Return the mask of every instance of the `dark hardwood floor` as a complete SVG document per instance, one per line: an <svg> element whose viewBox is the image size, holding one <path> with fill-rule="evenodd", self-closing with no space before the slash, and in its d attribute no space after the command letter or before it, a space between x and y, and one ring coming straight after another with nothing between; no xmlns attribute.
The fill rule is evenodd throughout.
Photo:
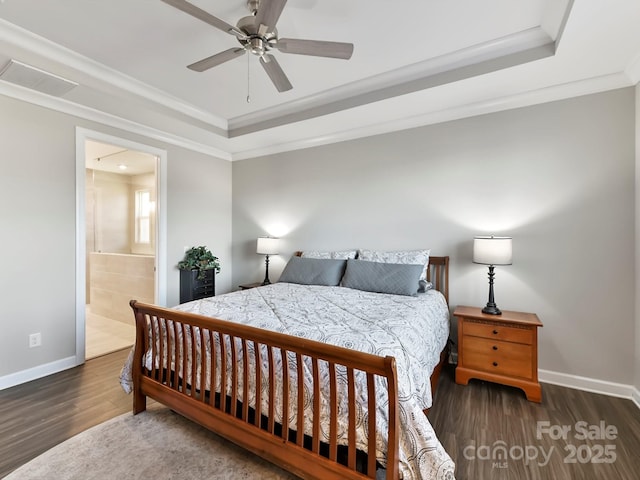
<svg viewBox="0 0 640 480"><path fill-rule="evenodd" d="M129 348L114 353L88 360L84 365L21 385L0 391L0 479L21 465L61 442L89 428L121 414L132 410L132 398L121 389L118 380L118 376L128 354Z"/></svg>
<svg viewBox="0 0 640 480"><path fill-rule="evenodd" d="M429 416L439 438L456 463L457 480L512 479L575 479L579 480L602 479L634 480L640 477L640 410L632 401L543 384L543 402L539 404L528 402L520 390L484 382L472 380L468 386L456 385L453 380L453 367L443 369L434 405ZM124 350L87 361L85 365L0 392L0 478L46 450L80 432L115 416L131 411L131 397L122 391L118 382L118 375L129 350ZM579 422L595 436L611 438L578 438L583 430ZM538 422L546 422L547 429L537 434ZM568 429L565 440L559 435L562 427Z"/></svg>
<svg viewBox="0 0 640 480"><path fill-rule="evenodd" d="M448 365L441 376L434 404L428 416L438 437L456 464L456 479L461 480L507 479L580 480L602 479L637 480L640 475L640 410L632 401L548 384L542 385L543 399L540 404L527 401L522 390L472 379L468 386L454 384L454 368Z"/></svg>

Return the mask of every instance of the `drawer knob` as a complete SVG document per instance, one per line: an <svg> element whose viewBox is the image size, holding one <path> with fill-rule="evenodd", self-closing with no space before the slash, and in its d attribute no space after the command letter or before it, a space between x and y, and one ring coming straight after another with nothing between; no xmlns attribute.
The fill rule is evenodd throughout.
<svg viewBox="0 0 640 480"><path fill-rule="evenodd" d="M498 348L495 344L492 348L494 351L497 350L498 350Z"/></svg>
<svg viewBox="0 0 640 480"><path fill-rule="evenodd" d="M497 362L493 362L493 366L496 367L498 366L498 363Z"/></svg>
<svg viewBox="0 0 640 480"><path fill-rule="evenodd" d="M498 333L498 331L494 329L492 333L495 335L499 334Z"/></svg>

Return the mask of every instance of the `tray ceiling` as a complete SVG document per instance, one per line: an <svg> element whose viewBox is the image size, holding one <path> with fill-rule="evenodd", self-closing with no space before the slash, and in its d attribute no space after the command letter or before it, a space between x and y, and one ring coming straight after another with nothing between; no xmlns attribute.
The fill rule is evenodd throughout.
<svg viewBox="0 0 640 480"><path fill-rule="evenodd" d="M107 2L76 0L3 0L0 4L0 70L13 59L79 84L56 101L31 94L0 77L0 92L71 112L74 107L124 120L141 129L148 128L166 141L197 145L199 149L231 160L362 136L524 104L634 84L638 76L640 2L619 0L605 3L595 0L447 0L371 0L365 3L341 0L292 0L287 3L277 25L281 37L350 42L356 47L350 61L272 52L293 84L293 90L279 94L253 55L245 55L198 74L185 67L195 61L239 45L233 37L158 0L114 0ZM249 13L243 1L193 0L194 4L231 24Z"/></svg>

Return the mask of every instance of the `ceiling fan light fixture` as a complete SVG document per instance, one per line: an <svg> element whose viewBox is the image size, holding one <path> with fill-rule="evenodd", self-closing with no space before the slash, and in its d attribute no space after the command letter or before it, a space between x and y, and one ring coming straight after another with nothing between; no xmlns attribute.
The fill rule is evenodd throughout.
<svg viewBox="0 0 640 480"><path fill-rule="evenodd" d="M266 51L266 47L265 43L261 37L250 37L248 43L249 51L255 55L262 56Z"/></svg>

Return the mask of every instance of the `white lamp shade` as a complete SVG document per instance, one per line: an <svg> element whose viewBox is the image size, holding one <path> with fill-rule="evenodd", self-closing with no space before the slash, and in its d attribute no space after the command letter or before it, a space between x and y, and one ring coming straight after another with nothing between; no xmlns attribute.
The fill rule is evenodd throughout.
<svg viewBox="0 0 640 480"><path fill-rule="evenodd" d="M278 255L279 239L275 238L267 237L261 237L257 239L257 248L256 250L257 254L270 255Z"/></svg>
<svg viewBox="0 0 640 480"><path fill-rule="evenodd" d="M473 247L473 263L491 265L508 265L512 264L512 237L481 236L474 238Z"/></svg>

